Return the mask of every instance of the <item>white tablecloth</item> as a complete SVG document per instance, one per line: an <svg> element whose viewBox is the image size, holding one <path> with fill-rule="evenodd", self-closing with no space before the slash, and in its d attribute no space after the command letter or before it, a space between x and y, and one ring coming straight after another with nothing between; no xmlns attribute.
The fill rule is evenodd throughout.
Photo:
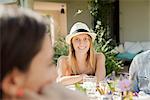
<svg viewBox="0 0 150 100"><path fill-rule="evenodd" d="M133 100L150 100L150 95L147 94L144 94L143 92L142 93L139 93L139 96L137 97L137 96L133 96ZM92 96L90 97L91 100L104 100L104 99L106 97L105 95L100 95L97 91L93 97ZM76 91L75 85L69 85L65 87L74 91ZM112 98L113 98L113 100L121 100L121 97L118 96L113 96ZM107 95L108 98L109 98L109 96ZM107 99L107 100L109 100L109 99ZM110 100L112 100L112 99L110 99ZM82 84L81 84L82 87ZM111 98L111 97L110 97ZM106 99L105 100L106 100Z"/></svg>

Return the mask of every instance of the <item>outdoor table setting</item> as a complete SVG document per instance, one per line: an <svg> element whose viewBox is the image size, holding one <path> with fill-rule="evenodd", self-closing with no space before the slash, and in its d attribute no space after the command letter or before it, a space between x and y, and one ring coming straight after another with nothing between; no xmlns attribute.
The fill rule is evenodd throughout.
<svg viewBox="0 0 150 100"><path fill-rule="evenodd" d="M145 92L140 91L139 93L135 92L132 92L131 89L132 82L128 79L128 75L127 74L123 75L120 75L119 78L116 77L114 73L111 73L113 74L107 76L103 81L97 82L97 80L95 76L87 76L83 78L83 82L82 84L78 83L73 84L75 85L69 85L65 87L75 91L80 91L82 93L86 94L90 99L91 100L150 100L150 95L143 93Z"/></svg>

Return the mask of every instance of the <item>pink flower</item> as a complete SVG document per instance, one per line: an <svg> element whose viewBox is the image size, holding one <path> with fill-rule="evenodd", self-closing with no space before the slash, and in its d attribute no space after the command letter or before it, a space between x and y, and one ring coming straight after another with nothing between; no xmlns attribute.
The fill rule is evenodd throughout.
<svg viewBox="0 0 150 100"><path fill-rule="evenodd" d="M130 90L131 82L131 81L127 79L122 79L124 80L120 80L118 84L119 89L123 92L123 91L127 91Z"/></svg>

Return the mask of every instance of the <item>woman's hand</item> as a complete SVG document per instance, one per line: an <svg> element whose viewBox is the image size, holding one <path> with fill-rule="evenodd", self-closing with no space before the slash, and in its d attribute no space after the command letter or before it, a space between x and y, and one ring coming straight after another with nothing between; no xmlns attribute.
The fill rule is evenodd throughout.
<svg viewBox="0 0 150 100"><path fill-rule="evenodd" d="M82 80L83 78L89 76L86 74L81 74Z"/></svg>
<svg viewBox="0 0 150 100"><path fill-rule="evenodd" d="M86 74L81 74L80 77L81 77L81 81L78 83L83 83L84 76L85 77L89 76Z"/></svg>

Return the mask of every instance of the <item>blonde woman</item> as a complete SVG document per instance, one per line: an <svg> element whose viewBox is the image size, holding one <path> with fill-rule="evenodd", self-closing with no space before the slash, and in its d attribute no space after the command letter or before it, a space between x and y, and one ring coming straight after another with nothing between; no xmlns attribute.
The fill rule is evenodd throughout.
<svg viewBox="0 0 150 100"><path fill-rule="evenodd" d="M70 46L69 55L67 56L61 56L58 60L57 66L58 70L58 74L57 81L58 82L64 85L70 85L78 82L82 82L84 76L91 75L95 76L97 77L97 81L103 80L106 74L105 67L105 57L103 53L96 53L93 49L93 43L95 39L96 35L95 33L91 33L88 27L85 23L80 22L76 22L72 27L69 35L66 36L66 41Z"/></svg>

